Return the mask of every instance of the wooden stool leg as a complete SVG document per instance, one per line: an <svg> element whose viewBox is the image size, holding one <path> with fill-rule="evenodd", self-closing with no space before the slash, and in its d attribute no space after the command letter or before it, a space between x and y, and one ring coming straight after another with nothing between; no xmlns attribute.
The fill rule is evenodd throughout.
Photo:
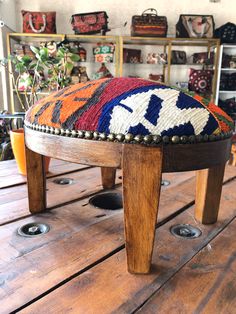
<svg viewBox="0 0 236 314"><path fill-rule="evenodd" d="M102 167L101 168L102 185L104 189L110 189L114 188L115 184L116 172L116 168Z"/></svg>
<svg viewBox="0 0 236 314"><path fill-rule="evenodd" d="M161 184L162 164L162 148L157 148L126 144L123 148L123 192L124 212L125 228L126 246L128 269L129 273L148 273L150 270L154 241L156 220L157 216Z"/></svg>
<svg viewBox="0 0 236 314"><path fill-rule="evenodd" d="M29 205L29 209L31 213L37 213L42 211L46 209L46 178L44 166L44 156L34 152L25 146L26 159L27 177L28 193Z"/></svg>
<svg viewBox="0 0 236 314"><path fill-rule="evenodd" d="M220 202L223 180L225 167L225 163L217 166L207 169L197 171L196 184L196 190L195 213L195 218L199 221L204 224L211 224L217 222L218 213Z"/></svg>

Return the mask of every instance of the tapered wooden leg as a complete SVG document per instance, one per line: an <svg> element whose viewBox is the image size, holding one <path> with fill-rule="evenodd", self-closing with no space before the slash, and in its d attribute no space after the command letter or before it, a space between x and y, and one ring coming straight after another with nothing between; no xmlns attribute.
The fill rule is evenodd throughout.
<svg viewBox="0 0 236 314"><path fill-rule="evenodd" d="M46 209L46 178L44 166L44 157L41 155L30 150L29 148L25 147L26 157L27 180L28 190L29 209L31 213L37 213L42 211Z"/></svg>
<svg viewBox="0 0 236 314"><path fill-rule="evenodd" d="M126 144L123 148L123 194L124 210L125 230L128 271L132 273L148 273L150 270L153 247L154 243L155 229L160 193L162 166L162 148L145 147L140 145Z"/></svg>
<svg viewBox="0 0 236 314"><path fill-rule="evenodd" d="M197 171L196 186L196 190L195 213L195 218L199 221L204 224L211 224L217 222L218 213L220 202L223 180L225 167L225 163L217 166L207 169Z"/></svg>
<svg viewBox="0 0 236 314"><path fill-rule="evenodd" d="M116 172L116 168L102 167L101 168L102 185L104 189L110 189L114 188L115 184Z"/></svg>

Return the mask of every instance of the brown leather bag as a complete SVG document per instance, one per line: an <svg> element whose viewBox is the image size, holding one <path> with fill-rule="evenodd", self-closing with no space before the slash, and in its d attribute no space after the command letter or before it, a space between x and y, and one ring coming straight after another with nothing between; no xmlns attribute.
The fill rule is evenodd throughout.
<svg viewBox="0 0 236 314"><path fill-rule="evenodd" d="M152 8L149 8L142 13L142 15L136 15L132 17L131 28L131 36L135 36L154 37L166 37L168 28L167 19L165 16L158 16L156 10ZM152 13L147 13L149 11Z"/></svg>

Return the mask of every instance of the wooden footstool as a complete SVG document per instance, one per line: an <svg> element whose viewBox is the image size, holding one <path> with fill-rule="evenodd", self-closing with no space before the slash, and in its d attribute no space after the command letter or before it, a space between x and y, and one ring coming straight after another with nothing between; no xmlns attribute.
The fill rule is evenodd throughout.
<svg viewBox="0 0 236 314"><path fill-rule="evenodd" d="M132 273L148 273L150 269L161 184L162 172L190 171L197 170L196 197L196 219L205 224L215 223L217 219L225 165L230 155L232 120L220 109L197 95L190 96L175 89L146 80L131 78L113 78L93 81L68 87L61 91L54 93L35 104L27 113L25 123L25 135L28 181L29 210L33 213L38 213L46 209L46 183L43 159L43 155L72 162L101 167L102 184L105 189L114 187L116 168L123 168L123 197L125 230L128 271Z"/></svg>

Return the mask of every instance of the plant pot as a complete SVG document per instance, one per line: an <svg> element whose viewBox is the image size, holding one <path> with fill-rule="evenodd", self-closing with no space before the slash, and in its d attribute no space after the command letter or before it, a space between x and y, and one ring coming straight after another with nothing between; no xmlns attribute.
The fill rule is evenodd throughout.
<svg viewBox="0 0 236 314"><path fill-rule="evenodd" d="M18 129L10 131L10 136L13 153L16 161L19 173L23 175L26 175L26 164L25 151L24 132L23 127L22 129ZM46 174L48 172L50 160L50 157L44 157Z"/></svg>

